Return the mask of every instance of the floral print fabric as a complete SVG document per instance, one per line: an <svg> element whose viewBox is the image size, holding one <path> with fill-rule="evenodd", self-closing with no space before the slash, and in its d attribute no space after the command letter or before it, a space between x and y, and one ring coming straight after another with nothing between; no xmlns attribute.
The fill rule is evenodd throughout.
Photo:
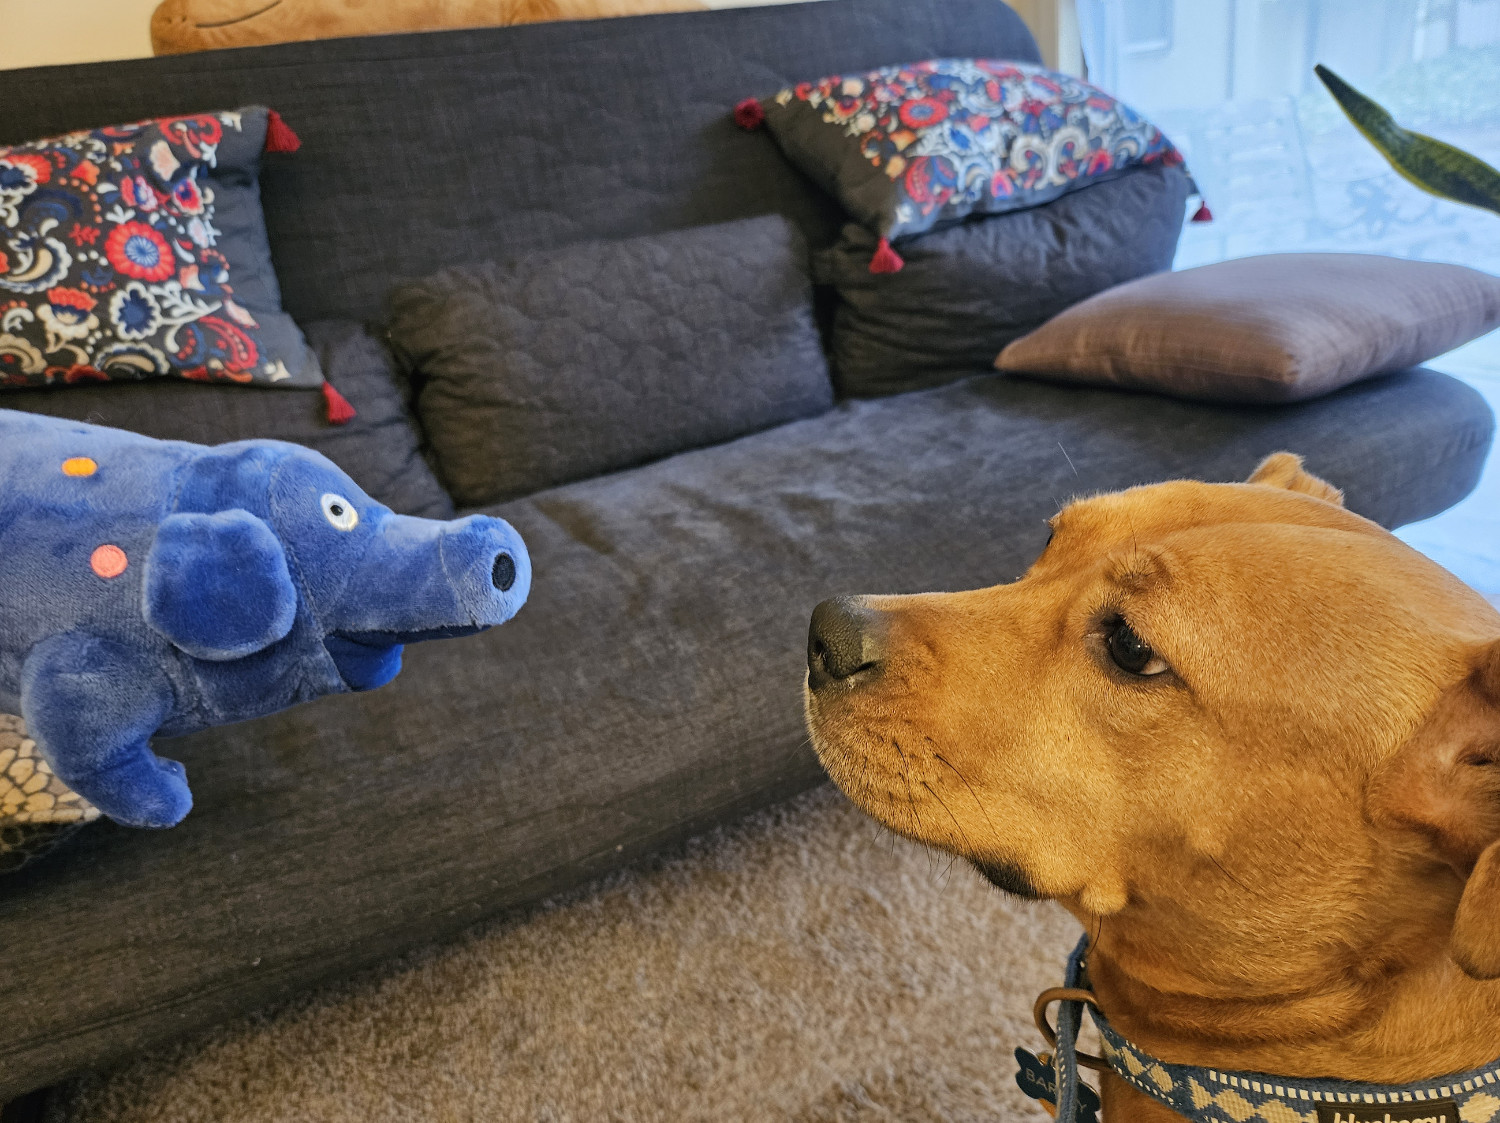
<svg viewBox="0 0 1500 1123"><path fill-rule="evenodd" d="M1142 164L1182 164L1181 156L1160 131L1113 97L1082 80L1028 63L986 60L942 59L884 68L856 76L833 76L780 91L765 104L766 122L790 158L839 196L852 215L878 235L895 239L973 214L998 213L1034 206Z"/></svg>
<svg viewBox="0 0 1500 1123"><path fill-rule="evenodd" d="M170 374L196 380L316 385L322 380L307 344L281 308L259 208L257 176L268 123L268 110L256 107L106 127L0 149L0 387L52 385L89 380L137 379Z"/></svg>

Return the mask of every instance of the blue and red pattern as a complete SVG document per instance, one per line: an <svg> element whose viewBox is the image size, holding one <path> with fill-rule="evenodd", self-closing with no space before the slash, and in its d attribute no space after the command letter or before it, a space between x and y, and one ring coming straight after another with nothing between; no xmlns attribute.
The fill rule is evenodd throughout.
<svg viewBox="0 0 1500 1123"><path fill-rule="evenodd" d="M1084 81L1028 63L974 59L941 59L883 68L858 76L835 76L785 89L769 100L767 119L781 140L787 128L778 126L777 113L800 105L812 110L894 186L887 205L872 209L873 193L839 183L844 201L856 218L886 239L910 235L971 214L997 213L1033 206L1138 165L1183 163L1181 155L1160 131L1121 102ZM812 158L803 141L803 160Z"/></svg>
<svg viewBox="0 0 1500 1123"><path fill-rule="evenodd" d="M255 109L167 118L96 129L0 149L0 386L37 386L91 380L135 379L170 374L206 381L277 382L293 378L282 359L263 344L256 315L237 302L216 219L219 186L213 175L223 143L264 135L268 111Z"/></svg>

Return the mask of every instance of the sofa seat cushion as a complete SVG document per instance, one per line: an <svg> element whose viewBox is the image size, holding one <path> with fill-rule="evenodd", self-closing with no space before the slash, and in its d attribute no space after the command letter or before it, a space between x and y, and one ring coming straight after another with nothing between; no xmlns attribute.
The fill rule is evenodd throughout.
<svg viewBox="0 0 1500 1123"><path fill-rule="evenodd" d="M1424 518L1457 500L1477 479L1494 421L1474 390L1436 373L1417 371L1371 380L1302 406L1236 409L984 376L905 396L844 402L821 416L490 508L525 536L537 574L528 606L505 629L409 650L406 671L386 689L328 698L270 717L176 739L166 748L189 769L197 801L194 814L172 832L133 832L98 823L67 846L4 880L0 916L0 1099L85 1066L98 1066L460 929L488 914L554 893L662 844L818 781L821 773L803 732L801 691L808 614L818 601L836 593L966 588L1015 579L1045 544L1045 518L1072 494L1185 475L1242 480L1265 454L1283 448L1307 453L1309 469L1345 488L1350 508L1389 524Z"/></svg>
<svg viewBox="0 0 1500 1123"><path fill-rule="evenodd" d="M409 390L380 338L353 321L321 321L306 326L306 335L329 379L355 407L356 418L338 427L326 421L324 401L317 389L287 390L192 384L172 380L21 390L0 394L0 408L14 409L129 430L154 438L208 444L255 438L286 440L312 448L331 459L373 497L399 513L436 518L451 518L454 506L421 456L421 436L408 406Z"/></svg>

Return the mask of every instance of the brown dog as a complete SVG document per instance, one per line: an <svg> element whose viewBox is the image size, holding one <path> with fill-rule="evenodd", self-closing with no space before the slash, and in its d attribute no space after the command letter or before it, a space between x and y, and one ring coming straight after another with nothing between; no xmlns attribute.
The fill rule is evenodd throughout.
<svg viewBox="0 0 1500 1123"><path fill-rule="evenodd" d="M1398 1084L1480 1067L1500 1054L1500 613L1477 594L1376 525L1343 509L1340 493L1282 452L1267 459L1245 484L1168 483L1075 502L1052 520L1054 537L1028 573L1014 584L962 593L837 599L818 606L810 633L807 714L814 745L829 774L853 801L895 832L964 856L1005 891L1060 901L1095 936L1088 962L1094 988L1115 1029L1164 1061L1308 1077ZM1107 1120L1175 1120L1173 1113L1109 1073L1102 1089Z"/></svg>

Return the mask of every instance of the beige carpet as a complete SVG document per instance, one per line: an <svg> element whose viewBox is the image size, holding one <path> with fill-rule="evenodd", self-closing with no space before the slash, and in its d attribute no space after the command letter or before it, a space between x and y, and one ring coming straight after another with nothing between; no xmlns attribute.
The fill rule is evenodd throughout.
<svg viewBox="0 0 1500 1123"><path fill-rule="evenodd" d="M51 1099L49 1123L480 1121L835 1121L848 1122L1046 1120L1014 1087L1014 1046L1039 1047L1029 1010L1037 991L1056 983L1078 929L1059 908L1006 900L963 865L889 836L826 787L513 919L485 925L454 945L438 948L104 1076L82 1079Z"/></svg>

